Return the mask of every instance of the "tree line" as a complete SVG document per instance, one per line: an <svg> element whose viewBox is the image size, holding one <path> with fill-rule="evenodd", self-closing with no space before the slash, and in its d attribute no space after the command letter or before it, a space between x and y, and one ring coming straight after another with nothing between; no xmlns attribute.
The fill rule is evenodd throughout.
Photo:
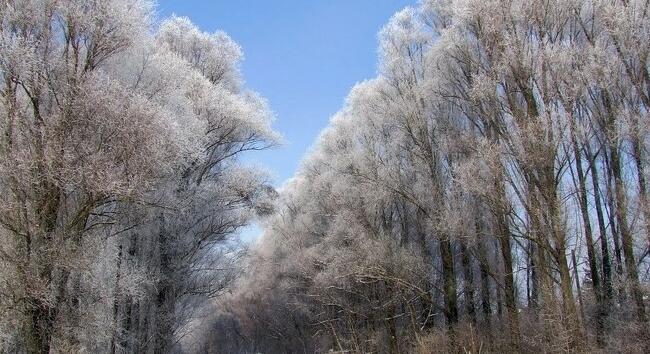
<svg viewBox="0 0 650 354"><path fill-rule="evenodd" d="M425 0L396 14L380 33L378 76L355 86L294 177L282 187L274 211L264 222L264 234L243 264L243 274L230 295L222 297L196 348L197 352L287 353L338 352L378 353L485 352L647 352L650 341L647 313L649 286L650 209L647 182L650 115L650 2L643 0Z"/></svg>
<svg viewBox="0 0 650 354"><path fill-rule="evenodd" d="M273 116L263 98L245 88L238 68L243 52L224 32L203 33L186 18L173 17L157 23L152 2L141 0L14 0L0 4L0 353L179 353L202 309L236 277L241 248L232 237L256 215L269 212L269 197L274 194L263 172L237 162L242 153L268 148L280 140L270 126Z"/></svg>

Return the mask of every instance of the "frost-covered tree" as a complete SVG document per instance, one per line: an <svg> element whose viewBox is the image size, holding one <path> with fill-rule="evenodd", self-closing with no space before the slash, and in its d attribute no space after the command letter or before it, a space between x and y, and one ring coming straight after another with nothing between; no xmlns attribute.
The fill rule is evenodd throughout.
<svg viewBox="0 0 650 354"><path fill-rule="evenodd" d="M177 331L193 318L184 309L218 293L235 273L229 264L236 256L226 242L237 229L248 223L256 210L263 212L270 192L262 172L237 164L238 154L275 145L279 137L270 129L271 114L263 98L242 88L237 67L242 51L225 33L204 34L184 18L171 18L153 32L151 3L137 0L83 1L24 1L9 1L0 5L0 72L2 76L0 187L2 191L0 213L1 261L0 350L8 352L168 352L182 337Z"/></svg>
<svg viewBox="0 0 650 354"><path fill-rule="evenodd" d="M404 352L575 352L583 349L642 352L647 349L647 199L648 47L648 3L644 1L536 1L427 1L397 13L380 34L379 77L356 85L295 176L281 191L276 213L266 221L264 236L246 262L245 277L217 313L203 349L219 352L221 344L250 351L297 352L303 351Z"/></svg>

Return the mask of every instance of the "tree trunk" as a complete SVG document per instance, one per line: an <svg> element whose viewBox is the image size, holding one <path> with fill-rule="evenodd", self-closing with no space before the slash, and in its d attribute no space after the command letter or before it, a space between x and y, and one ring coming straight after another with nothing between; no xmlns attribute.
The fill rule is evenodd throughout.
<svg viewBox="0 0 650 354"><path fill-rule="evenodd" d="M453 252L451 242L447 236L444 236L440 241L440 248L442 264L444 289L445 313L450 339L452 350L455 344L455 327L458 322L457 295L457 287L455 275Z"/></svg>
<svg viewBox="0 0 650 354"><path fill-rule="evenodd" d="M49 354L53 328L54 316L54 310L47 304L41 302L37 299L32 299L30 305L31 307L26 330L27 334L26 339L28 352L32 353Z"/></svg>
<svg viewBox="0 0 650 354"><path fill-rule="evenodd" d="M470 253L465 244L461 241L461 247L462 259L464 275L464 287L466 311L474 328L476 328L477 324L477 319L475 306L474 301L475 288L474 285L474 275L473 271L470 257Z"/></svg>
<svg viewBox="0 0 650 354"><path fill-rule="evenodd" d="M600 192L598 172L596 161L597 156L592 154L590 144L586 144L587 151L590 168L593 190L594 188L594 200L600 236L600 242L602 259L603 289L603 316L607 316L609 306L613 297L613 293L611 267L611 261L608 242L604 215Z"/></svg>
<svg viewBox="0 0 650 354"><path fill-rule="evenodd" d="M616 272L620 279L623 275L623 262L620 239L621 239L619 228L617 224L616 216L615 193L614 178L612 174L611 160L606 154L605 160L607 172L607 198L608 216L610 227L612 231L612 236L614 247L616 263ZM608 146L605 151L611 150Z"/></svg>
<svg viewBox="0 0 650 354"><path fill-rule="evenodd" d="M571 116L569 117L570 123L569 127L575 162L575 166L578 179L578 194L579 204L585 235L586 246L590 273L598 309L596 321L596 340L601 347L604 343L603 341L604 329L604 309L603 296L597 262L597 256L594 245L592 228L588 208L588 201L585 175L582 163L582 154L575 135L575 124ZM584 310L578 281L577 285L583 324L584 322ZM577 269L574 269L577 281ZM577 268L577 263L573 265ZM575 253L572 257L575 258Z"/></svg>
<svg viewBox="0 0 650 354"><path fill-rule="evenodd" d="M625 262L627 273L627 279L631 288L631 293L636 305L637 318L642 324L647 322L645 311L645 306L638 276L638 270L634 254L632 236L628 228L627 213L628 215L627 206L626 193L622 178L622 162L619 156L617 144L611 144L611 152L612 172L614 179L616 206L615 213L621 234L622 246L622 250L625 258Z"/></svg>
<svg viewBox="0 0 650 354"><path fill-rule="evenodd" d="M508 323L511 343L513 351L518 350L520 341L519 324L518 311L516 297L511 244L509 227L505 212L501 205L497 205L494 209L496 225L496 236L499 243L499 247L501 251L501 257L503 261L504 273L504 292L505 302L508 319ZM506 198L502 183L502 179L498 178L495 185L497 194L500 198ZM504 199L499 199L503 202Z"/></svg>
<svg viewBox="0 0 650 354"><path fill-rule="evenodd" d="M639 188L639 196L641 209L643 216L646 234L647 244L650 245L650 209L647 191L647 184L645 176L645 172L643 162L643 146L638 133L638 126L632 140L633 151L632 151L636 169Z"/></svg>
<svg viewBox="0 0 650 354"><path fill-rule="evenodd" d="M491 325L492 319L491 294L490 285L490 270L483 240L478 241L479 262L481 281L481 306L485 325L489 340L491 341L492 335Z"/></svg>

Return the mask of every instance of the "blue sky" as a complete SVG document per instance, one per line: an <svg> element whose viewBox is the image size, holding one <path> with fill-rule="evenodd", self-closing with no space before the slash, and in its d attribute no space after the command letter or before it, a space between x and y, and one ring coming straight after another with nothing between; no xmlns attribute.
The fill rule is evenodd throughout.
<svg viewBox="0 0 650 354"><path fill-rule="evenodd" d="M267 98L276 116L274 128L284 136L285 145L272 150L250 154L245 157L246 162L265 167L271 172L274 185L281 186L283 182L293 176L302 159L321 131L327 126L330 117L340 109L348 92L356 82L376 77L377 51L377 33L394 13L407 6L416 5L416 0L158 0L158 18L164 18L174 14L188 17L204 31L224 30L243 48L245 57L242 68L246 86ZM242 231L242 239L254 240L261 231L254 225Z"/></svg>
<svg viewBox="0 0 650 354"><path fill-rule="evenodd" d="M277 187L293 175L301 160L322 129L327 126L329 119L342 105L347 94L355 83L375 76L377 59L377 33L393 14L406 6L415 4L416 0L193 0L158 0L158 17L163 18L174 14L188 17L204 31L224 30L243 48L245 59L241 66L247 87L258 92L267 98L277 118L274 126L285 138L285 144L277 149L248 155L246 159L250 162L267 168L272 172L274 183Z"/></svg>

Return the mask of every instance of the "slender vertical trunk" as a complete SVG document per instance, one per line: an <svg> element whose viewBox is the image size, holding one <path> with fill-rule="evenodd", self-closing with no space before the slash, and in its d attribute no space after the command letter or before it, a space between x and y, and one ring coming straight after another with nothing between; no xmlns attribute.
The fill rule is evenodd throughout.
<svg viewBox="0 0 650 354"><path fill-rule="evenodd" d="M439 242L442 264L443 285L445 306L445 313L448 330L449 344L448 352L454 352L457 350L456 345L456 326L458 322L457 293L457 285L455 273L453 250L451 242L448 236L445 235Z"/></svg>
<svg viewBox="0 0 650 354"><path fill-rule="evenodd" d="M571 273L568 264L566 254L567 249L566 242L566 236L560 225L560 220L559 209L557 205L556 193L554 191L549 197L550 203L549 207L550 219L550 231L553 235L554 243L553 256L558 267L562 300L564 327L570 332L570 345L572 349L576 349L579 345L579 341L581 337L578 315L573 294L573 286L571 282Z"/></svg>
<svg viewBox="0 0 650 354"><path fill-rule="evenodd" d="M497 322L501 324L503 323L503 309L504 305L503 286L498 282L497 281L496 288L496 308Z"/></svg>
<svg viewBox="0 0 650 354"><path fill-rule="evenodd" d="M457 296L457 284L455 276L454 261L453 252L451 242L448 237L444 237L440 242L440 248L442 264L444 288L445 312L448 327L451 333L453 333L454 327L458 321Z"/></svg>
<svg viewBox="0 0 650 354"><path fill-rule="evenodd" d="M508 203L504 185L504 166L498 166L494 175L494 184L493 186L496 197L496 203L492 209L495 220L496 236L501 252L501 259L503 260L504 274L504 286L506 310L508 313L508 322L511 344L514 351L518 350L520 341L518 310L515 294L514 276L511 245L511 236L508 223L506 206ZM491 122L488 132L489 139L496 142L497 135L495 126ZM499 314L501 314L500 301L499 303Z"/></svg>
<svg viewBox="0 0 650 354"><path fill-rule="evenodd" d="M609 153L611 149L607 146L606 150L608 153L605 157L605 161L607 172L607 181L606 186L608 217L610 227L612 231L612 236L614 247L616 262L616 271L619 278L623 276L623 263L620 238L621 238L619 228L617 224L616 217L615 193L614 178L612 174L612 164L610 160Z"/></svg>
<svg viewBox="0 0 650 354"><path fill-rule="evenodd" d="M27 302L28 310L27 322L25 326L27 346L30 353L38 353L49 354L54 330L54 325L58 309L57 307L62 289L62 281L67 281L66 277L61 278L56 276L55 268L48 252L48 248L53 246L56 238L55 233L59 211L60 195L59 189L48 181L43 181L39 189L40 193L37 203L36 213L41 231L34 245L27 247L31 251L25 258L33 258L32 263L33 271L44 284L54 284L55 291L55 300L51 302L43 298L44 294L29 295ZM37 151L42 151L42 142L37 138ZM39 163L38 171L46 171L45 167Z"/></svg>
<svg viewBox="0 0 650 354"><path fill-rule="evenodd" d="M506 236L500 236L499 240L501 252L504 264L504 293L506 309L508 317L508 323L511 340L514 349L518 348L519 342L519 324L517 304L515 294L514 275L512 265L512 259L510 238Z"/></svg>
<svg viewBox="0 0 650 354"><path fill-rule="evenodd" d="M462 259L464 275L464 286L465 302L466 312L470 319L470 320L475 329L477 325L476 308L475 310L474 297L475 292L474 281L474 275L470 257L470 253L465 244L461 241L461 247Z"/></svg>
<svg viewBox="0 0 650 354"><path fill-rule="evenodd" d="M575 250L571 250L571 256L573 267L574 278L576 285L577 292L579 305L580 309L581 319L584 324L585 318L584 306L583 304L582 293L579 274L578 271L578 265Z"/></svg>
<svg viewBox="0 0 650 354"><path fill-rule="evenodd" d="M119 311L119 307L120 291L119 286L121 278L121 273L122 253L123 247L121 243L118 247L118 251L116 269L116 273L114 289L113 310L113 326L114 326L112 338L111 337L110 351L112 354L116 354L116 341L118 340L119 332L119 317L118 319Z"/></svg>
<svg viewBox="0 0 650 354"><path fill-rule="evenodd" d="M613 294L611 267L611 261L607 236L606 227L602 204L599 184L598 167L596 163L597 156L592 154L590 144L586 144L587 151L594 196L594 200L600 236L600 242L602 258L603 290L603 307L604 315L606 318Z"/></svg>
<svg viewBox="0 0 650 354"><path fill-rule="evenodd" d="M643 146L638 131L639 128L636 128L637 132L633 136L632 146L633 150L632 152L635 163L639 188L639 195L641 210L643 215L646 237L648 245L650 245L650 209L647 191L647 184L646 180L642 154L643 152Z"/></svg>
<svg viewBox="0 0 650 354"><path fill-rule="evenodd" d="M423 320L422 328L425 330L433 327L435 323L431 318L429 318L433 311L433 288L429 277L425 285L426 298L422 299L422 303L421 316ZM423 253L425 259L428 264L432 264L433 262L431 251L426 237L427 233L422 229L420 228L423 222L422 220L424 217L422 212L418 209L417 216L417 221L419 228L418 230L420 247Z"/></svg>
<svg viewBox="0 0 650 354"><path fill-rule="evenodd" d="M583 170L581 150L575 137L574 124L572 119L570 119L571 138L572 142L575 161L575 166L578 179L578 195L579 203L586 241L586 245L589 267L593 284L594 291L597 301L601 301L601 291L600 278L597 263L597 255L594 247L593 234L588 208L586 181L584 170Z"/></svg>
<svg viewBox="0 0 650 354"><path fill-rule="evenodd" d="M575 123L570 116L570 134L573 150L575 162L575 166L578 179L578 193L579 205L584 229L589 268L590 273L598 309L596 317L596 339L599 345L603 345L605 305L603 301L603 292L601 286L597 262L597 256L593 239L593 233L588 208L588 202L585 173L583 169L581 149L578 144L575 131ZM574 268L582 321L584 322L584 308L578 279L577 264L575 260L575 250L572 254L574 264Z"/></svg>
<svg viewBox="0 0 650 354"><path fill-rule="evenodd" d="M555 316L559 312L557 302L555 287L555 283L551 275L552 269L549 258L551 251L551 247L548 235L542 232L541 212L544 210L540 204L540 199L533 184L534 183L530 172L526 171L525 175L527 185L526 189L527 193L528 215L530 225L529 231L532 247L529 257L534 265L535 277L536 284L534 286L535 296L535 316L538 320L541 314L550 314ZM554 324L542 320L541 326L545 337L551 338L557 335Z"/></svg>
<svg viewBox="0 0 650 354"><path fill-rule="evenodd" d="M627 273L627 279L631 288L631 294L635 302L638 320L643 323L647 322L647 318L645 312L645 306L638 276L638 269L634 255L632 235L628 227L627 214L627 204L625 187L622 178L622 162L619 156L617 144L611 144L611 153L612 173L614 178L614 182L616 205L615 213L621 234L622 250L625 258L625 262Z"/></svg>
<svg viewBox="0 0 650 354"><path fill-rule="evenodd" d="M572 290L573 286L571 283L571 275L565 253L556 250L555 256L559 269L561 293L562 297L564 326L570 333L570 345L572 349L576 349L579 345L581 335L580 331L578 315ZM563 247L561 249L565 250L567 248Z"/></svg>
<svg viewBox="0 0 650 354"><path fill-rule="evenodd" d="M485 249L484 243L482 241L478 243L479 263L481 279L481 305L486 329L491 337L491 327L492 313L490 283L490 274L489 265L487 257L487 253Z"/></svg>
<svg viewBox="0 0 650 354"><path fill-rule="evenodd" d="M395 301L391 301L392 303L388 305L388 307L386 324L388 328L389 339L389 352L392 354L398 354L399 352L398 337L396 319L395 317L397 312L396 310L397 302ZM395 291L391 284L386 284L387 295L391 299L395 299L396 296Z"/></svg>
<svg viewBox="0 0 650 354"><path fill-rule="evenodd" d="M501 257L503 261L504 273L504 292L505 302L508 320L509 331L512 349L516 351L518 349L520 341L518 310L515 294L515 287L513 265L511 243L511 237L505 213L503 207L499 205L494 208L496 227L496 236L499 243L499 247L501 251ZM505 198L501 176L496 182L495 188L498 194L501 198ZM506 199L501 199L502 203Z"/></svg>
<svg viewBox="0 0 650 354"><path fill-rule="evenodd" d="M167 278L172 274L169 265L167 257L162 257L161 262L161 271L163 279L158 284L158 290L155 302L157 322L155 330L156 336L154 344L155 352L157 353L170 352L173 341L173 326L174 306L173 291L171 287L171 280Z"/></svg>
<svg viewBox="0 0 650 354"><path fill-rule="evenodd" d="M534 242L530 241L528 243L528 250L527 254L528 260L528 270L530 281L530 296L528 304L529 308L533 309L533 314L537 316L539 305L539 284L537 268L536 256L536 252L537 248Z"/></svg>

